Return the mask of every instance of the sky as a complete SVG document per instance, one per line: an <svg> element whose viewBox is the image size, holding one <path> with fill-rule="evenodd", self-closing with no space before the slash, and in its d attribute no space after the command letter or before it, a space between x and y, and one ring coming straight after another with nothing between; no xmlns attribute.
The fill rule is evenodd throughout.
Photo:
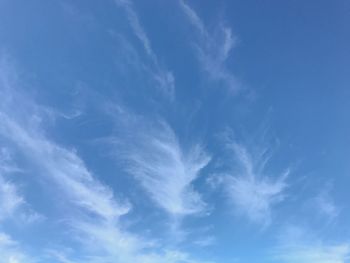
<svg viewBox="0 0 350 263"><path fill-rule="evenodd" d="M34 0L30 1L0 0L0 263L297 263L350 263L350 257L350 136L350 2L346 0L253 0L171 0L102 0Z"/></svg>

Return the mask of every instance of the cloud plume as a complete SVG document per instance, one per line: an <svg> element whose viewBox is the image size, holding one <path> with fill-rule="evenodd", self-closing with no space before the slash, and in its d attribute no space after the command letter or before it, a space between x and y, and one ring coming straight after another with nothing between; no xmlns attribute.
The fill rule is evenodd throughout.
<svg viewBox="0 0 350 263"><path fill-rule="evenodd" d="M182 10L197 33L197 38L194 43L197 58L202 68L209 77L213 80L220 83L230 91L236 93L240 88L239 83L234 75L229 70L225 64L229 57L232 50L236 43L236 39L233 34L231 28L220 24L215 32L209 32L201 19L192 7L182 0L178 1Z"/></svg>
<svg viewBox="0 0 350 263"><path fill-rule="evenodd" d="M267 226L271 223L271 218L273 206L283 201L285 196L285 191L287 186L286 179L289 173L288 169L281 175L277 177L274 177L266 175L264 170L271 157L268 153L268 149L259 150L260 154L251 154L245 146L235 141L228 141L227 146L230 152L233 154L234 168L225 175L221 176L221 180L227 197L230 203L234 206L237 213L247 217L250 221Z"/></svg>

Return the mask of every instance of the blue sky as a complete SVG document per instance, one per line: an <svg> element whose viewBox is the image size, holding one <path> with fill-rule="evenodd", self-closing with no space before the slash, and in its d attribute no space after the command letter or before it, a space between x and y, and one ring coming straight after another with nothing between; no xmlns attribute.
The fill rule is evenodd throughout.
<svg viewBox="0 0 350 263"><path fill-rule="evenodd" d="M86 1L0 0L0 263L235 263L243 262L256 263L350 263L349 187L350 183L350 88L350 2L345 0L270 1L124 0Z"/></svg>

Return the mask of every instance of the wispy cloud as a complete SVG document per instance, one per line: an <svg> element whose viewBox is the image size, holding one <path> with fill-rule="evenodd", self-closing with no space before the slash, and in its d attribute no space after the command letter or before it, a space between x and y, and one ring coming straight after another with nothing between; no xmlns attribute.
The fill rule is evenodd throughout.
<svg viewBox="0 0 350 263"><path fill-rule="evenodd" d="M94 228L100 228L104 230L109 227L110 233L119 234L119 230L117 222L120 216L128 212L130 206L126 203L121 203L115 200L112 190L98 181L90 171L86 167L84 163L78 156L74 150L69 150L62 147L53 142L46 137L43 130L37 126L28 125L24 126L22 120L23 116L18 115L12 110L14 105L9 104L0 111L0 120L1 124L0 133L1 137L6 139L12 142L20 152L38 168L38 174L52 181L63 193L68 204L76 206L84 214L97 217L88 228L81 227L84 221L83 217L76 217L70 218L69 222L73 228L83 235L96 234L90 231ZM44 118L43 114L29 98L23 98L16 90L15 84L8 82L7 90L4 89L4 84L0 86L2 92L8 92L10 96L21 102L33 105L27 105L27 108L31 108L31 114ZM106 240L98 240L101 247L110 241ZM7 192L12 194L11 188L7 188ZM120 236L112 236L117 240Z"/></svg>
<svg viewBox="0 0 350 263"><path fill-rule="evenodd" d="M7 234L3 232L0 232L0 263L30 263L35 262L34 260L24 253L21 249L19 244L12 237Z"/></svg>
<svg viewBox="0 0 350 263"><path fill-rule="evenodd" d="M336 219L340 213L340 209L335 203L331 196L330 191L330 187L326 186L318 195L314 200L316 207L318 207L318 210L321 215L326 217L327 220L331 222L332 221Z"/></svg>
<svg viewBox="0 0 350 263"><path fill-rule="evenodd" d="M84 165L81 159L76 155L74 151L70 151L51 142L42 135L24 128L14 119L7 115L0 113L0 119L2 126L0 133L8 139L12 140L27 157L38 164L44 175L48 176L56 182L68 195L73 203L92 212L106 219L111 220L126 212L127 208L120 206L114 201L112 192L109 188L104 186L96 180Z"/></svg>
<svg viewBox="0 0 350 263"><path fill-rule="evenodd" d="M14 184L9 181L5 179L4 174L17 169L11 164L10 156L8 152L4 147L0 151L0 222L5 219L13 216L17 209L24 203L24 199L19 193L17 188Z"/></svg>
<svg viewBox="0 0 350 263"><path fill-rule="evenodd" d="M15 147L18 152L34 165L36 174L50 183L52 188L59 191L67 207L73 208L74 214L66 214L61 218L57 218L69 224L71 236L67 237L72 242L79 242L84 252L77 262L118 262L122 263L169 262L195 262L185 253L166 249L162 246L154 247L154 252L152 252L153 245L152 241L133 234L124 229L120 224L121 216L129 212L131 205L127 202L122 202L115 197L112 189L101 182L86 166L84 162L74 150L63 147L51 140L45 132L45 120L50 117L45 109L37 105L29 96L25 96L15 80L3 75L6 71L0 71L0 80L7 80L0 82L0 93L7 95L2 98L9 98L7 102L0 107L0 137ZM74 262L68 255L61 258L61 262ZM35 121L26 119L29 113ZM18 101L23 108L18 111ZM14 262L21 262L16 259L10 259ZM1 68L9 68L3 64Z"/></svg>
<svg viewBox="0 0 350 263"><path fill-rule="evenodd" d="M0 174L0 221L6 218L11 217L13 216L15 212L24 202L24 201L23 197L19 194L17 189L15 185L13 183L6 181Z"/></svg>
<svg viewBox="0 0 350 263"><path fill-rule="evenodd" d="M265 174L265 167L271 157L268 148L262 148L255 154L248 151L247 147L233 140L229 139L226 143L229 150L234 157L230 159L234 164L231 171L219 178L219 183L223 185L227 198L234 206L237 213L247 217L250 221L261 224L268 227L272 219L272 210L273 206L283 201L285 197L285 190L287 186L286 179L289 173L288 168L281 176L269 176Z"/></svg>
<svg viewBox="0 0 350 263"><path fill-rule="evenodd" d="M301 245L299 246L286 248L281 250L276 257L283 262L290 263L298 262L303 263L343 263L347 262L350 257L350 244L339 244L335 245L314 245L309 246Z"/></svg>
<svg viewBox="0 0 350 263"><path fill-rule="evenodd" d="M27 224L36 223L45 219L45 217L32 209L25 199L20 190L18 186L12 179L13 173L24 172L18 167L17 167L12 159L12 155L7 148L1 148L0 151L0 227L2 222L6 221L19 222L23 224Z"/></svg>
<svg viewBox="0 0 350 263"><path fill-rule="evenodd" d="M201 66L206 73L213 80L223 84L226 87L232 92L237 92L240 86L235 76L230 72L225 64L230 55L232 49L236 43L236 39L232 33L232 29L220 23L216 31L212 32L208 31L205 25L194 9L189 6L185 1L181 0L179 2L184 13L196 31L198 37L194 44L198 60Z"/></svg>
<svg viewBox="0 0 350 263"><path fill-rule="evenodd" d="M123 122L121 130L129 132L123 135L120 139L116 138L112 141L115 143L120 158L125 160L126 165L125 169L137 179L156 204L171 215L177 217L198 213L203 211L205 207L200 195L193 187L193 183L200 175L201 170L208 164L210 158L201 144L195 144L186 148L181 145L175 133L167 123L161 121L149 122L142 118L127 115L124 110L124 114L118 114L117 118L117 122Z"/></svg>
<svg viewBox="0 0 350 263"><path fill-rule="evenodd" d="M128 0L115 0L115 3L120 6L125 10L127 18L132 29L135 35L139 40L142 45L144 50L150 59L153 65L150 69L150 73L153 78L168 96L172 99L174 95L175 89L175 79L172 72L164 68L160 63L158 57L154 51L151 46L151 42L146 32L140 22L137 14L133 6L132 1Z"/></svg>
<svg viewBox="0 0 350 263"><path fill-rule="evenodd" d="M14 163L12 159L12 155L7 148L2 148L0 151L0 223L7 220L16 221L23 223L32 223L40 221L44 219L44 216L36 212L28 205L17 184L12 180L11 180L13 173L22 172Z"/></svg>
<svg viewBox="0 0 350 263"><path fill-rule="evenodd" d="M316 237L311 233L302 228L294 226L289 226L281 236L280 245L273 251L273 258L279 262L292 263L296 262L305 263L346 263L350 258L350 243L344 242L325 242L321 239Z"/></svg>

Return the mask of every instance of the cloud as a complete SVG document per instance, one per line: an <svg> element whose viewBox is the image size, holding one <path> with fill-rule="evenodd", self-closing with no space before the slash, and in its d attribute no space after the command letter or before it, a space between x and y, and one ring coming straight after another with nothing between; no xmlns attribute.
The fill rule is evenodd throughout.
<svg viewBox="0 0 350 263"><path fill-rule="evenodd" d="M62 147L51 141L45 136L44 131L37 126L28 125L24 126L23 116L18 115L12 110L14 105L9 105L0 111L0 136L8 141L12 142L20 152L38 168L38 175L42 176L52 182L61 192L68 203L74 206L87 216L91 218L92 214L96 219L90 227L101 227L108 224L114 232L119 231L117 224L119 217L128 212L130 206L126 203L122 203L115 200L112 190L98 181L90 171L86 167L84 163L73 150L69 150ZM43 112L28 98L21 97L20 93L16 93L16 89L13 85L11 90L9 85L7 91L3 90L4 86L1 82L0 86L1 92L7 92L9 96L16 98L16 101L20 101L30 108L32 116L38 115L40 120L45 117ZM81 233L87 233L88 229L81 228L83 218L77 217L73 217L69 222L73 228L81 230ZM4 185L7 194L12 200L14 195L11 186ZM9 207L12 209L18 201ZM7 206L12 203L7 202Z"/></svg>
<svg viewBox="0 0 350 263"><path fill-rule="evenodd" d="M128 211L128 209L122 205L119 205L114 201L112 191L96 180L85 166L82 160L76 155L74 151L70 151L55 144L46 139L42 134L39 134L34 131L30 131L21 126L17 121L0 112L0 119L2 126L0 129L0 134L15 143L19 149L23 153L40 167L42 173L51 179L65 191L67 195L73 203L105 219L111 220Z"/></svg>
<svg viewBox="0 0 350 263"><path fill-rule="evenodd" d="M138 38L142 45L144 50L150 59L153 65L150 69L150 73L155 81L156 81L161 89L173 100L175 89L175 79L172 72L166 69L160 65L159 60L156 54L153 50L151 46L151 42L146 33L139 20L139 17L134 9L132 1L128 0L115 0L116 4L124 9L128 20L131 27L136 37Z"/></svg>
<svg viewBox="0 0 350 263"><path fill-rule="evenodd" d="M326 186L322 191L314 200L315 205L318 207L318 210L321 215L326 217L329 221L331 221L337 218L340 213L340 208L336 205L331 197L330 190L329 186Z"/></svg>
<svg viewBox="0 0 350 263"><path fill-rule="evenodd" d="M189 5L185 4L185 2L181 0L179 1L180 5L190 21L193 25L200 33L202 35L207 37L208 34L206 30L205 26L202 21L197 14Z"/></svg>
<svg viewBox="0 0 350 263"><path fill-rule="evenodd" d="M23 252L20 248L19 244L10 236L3 232L0 232L0 263L31 263L35 262L35 261Z"/></svg>
<svg viewBox="0 0 350 263"><path fill-rule="evenodd" d="M184 13L198 34L198 38L194 45L195 45L196 54L202 68L209 76L213 80L221 83L232 92L236 92L239 90L240 86L236 78L227 68L225 64L230 55L232 49L236 43L236 38L233 36L231 28L227 27L222 24L219 25L217 31L213 32L208 32L203 22L194 10L182 0L178 1Z"/></svg>
<svg viewBox="0 0 350 263"><path fill-rule="evenodd" d="M36 212L31 209L28 205L25 199L19 190L17 185L8 178L13 173L22 172L14 163L12 159L12 155L7 148L1 148L0 151L0 222L7 220L18 220L24 223L31 223L36 222L43 219L43 216Z"/></svg>
<svg viewBox="0 0 350 263"><path fill-rule="evenodd" d="M127 17L132 28L134 32L137 37L141 42L147 54L155 59L155 55L151 47L150 41L146 33L142 27L139 21L139 19L132 5L133 5L131 1L127 0L115 0L116 3L124 8L127 15Z"/></svg>
<svg viewBox="0 0 350 263"><path fill-rule="evenodd" d="M263 149L261 153L253 156L247 149L245 146L234 141L230 141L228 144L229 149L233 152L236 165L236 169L223 176L218 179L220 184L224 186L225 192L228 199L234 206L237 212L248 218L250 221L268 226L271 222L271 215L273 206L283 201L284 199L284 192L287 186L286 179L290 171L288 170L278 177L273 177L264 175L264 167L271 157L267 155L267 149Z"/></svg>
<svg viewBox="0 0 350 263"><path fill-rule="evenodd" d="M36 175L50 183L52 189L60 192L60 195L65 206L75 212L71 214L66 214L61 218L56 218L65 224L64 229L68 226L70 235L65 237L71 242L78 242L81 246L80 250L82 256L76 259L77 262L89 262L93 263L102 262L126 263L167 262L171 263L180 262L188 263L195 262L185 253L166 249L162 246L154 247L152 240L147 240L124 229L120 222L122 216L129 212L131 205L125 201L117 200L112 189L104 184L90 171L74 149L68 149L56 143L45 133L45 125L53 115L48 114L46 109L36 104L30 96L25 95L15 78L8 77L8 70L1 70L10 68L6 63L0 64L0 92L8 100L0 106L0 138L6 140L7 144L12 145L34 167ZM10 253L13 248L7 246L8 262L22 262L18 253L14 258ZM52 255L62 262L74 262L73 255L60 256ZM6 187L6 193L12 193L11 187ZM189 172L194 172L197 167L190 167L195 170Z"/></svg>
<svg viewBox="0 0 350 263"><path fill-rule="evenodd" d="M306 230L295 226L289 226L281 236L280 244L273 252L273 258L279 262L288 263L300 262L301 263L346 263L350 258L350 243L343 242L331 242L325 243L319 238L313 236L313 234Z"/></svg>
<svg viewBox="0 0 350 263"><path fill-rule="evenodd" d="M0 232L0 245L1 247L6 246L11 246L16 244L16 242L8 235L4 233Z"/></svg>
<svg viewBox="0 0 350 263"><path fill-rule="evenodd" d="M44 220L45 218L44 216L34 211L26 201L24 197L20 192L17 185L7 178L14 173L21 172L23 171L15 165L12 159L12 155L7 148L1 148L0 151L0 221L10 220L14 221L15 220L19 221L22 223L28 224L38 222Z"/></svg>
<svg viewBox="0 0 350 263"><path fill-rule="evenodd" d="M350 244L342 244L338 245L322 245L308 246L290 247L285 250L282 250L276 257L283 262L290 263L298 262L301 263L345 263L350 257Z"/></svg>
<svg viewBox="0 0 350 263"><path fill-rule="evenodd" d="M13 215L17 210L24 202L24 201L23 197L19 194L17 189L15 185L7 181L0 175L0 221L13 216Z"/></svg>
<svg viewBox="0 0 350 263"><path fill-rule="evenodd" d="M0 94L6 99L0 108L0 136L10 142L40 170L40 174L50 179L65 192L70 201L76 205L106 220L113 220L117 218L128 211L128 206L124 204L120 204L115 201L113 195L112 190L100 183L86 167L84 163L79 157L74 150L69 150L56 144L47 138L42 126L45 119L49 120L52 111L40 106L36 105L33 100L18 88L17 74L8 59L3 59L0 68ZM21 107L16 106L19 101L21 102ZM11 188L8 188L7 192L11 193Z"/></svg>
<svg viewBox="0 0 350 263"><path fill-rule="evenodd" d="M206 236L208 237L204 237L194 241L193 243L198 246L202 247L206 247L211 246L217 242L216 238L213 236Z"/></svg>
<svg viewBox="0 0 350 263"><path fill-rule="evenodd" d="M115 137L112 142L115 144L119 158L125 161L125 169L137 179L156 204L172 216L179 217L202 212L205 208L205 204L202 200L200 194L193 188L193 183L200 175L201 170L209 163L210 158L201 144L195 144L186 149L181 145L175 133L167 123L161 121L155 122L148 122L147 120L126 114L118 114L117 118L117 122L123 122L120 130L128 132L119 139Z"/></svg>

